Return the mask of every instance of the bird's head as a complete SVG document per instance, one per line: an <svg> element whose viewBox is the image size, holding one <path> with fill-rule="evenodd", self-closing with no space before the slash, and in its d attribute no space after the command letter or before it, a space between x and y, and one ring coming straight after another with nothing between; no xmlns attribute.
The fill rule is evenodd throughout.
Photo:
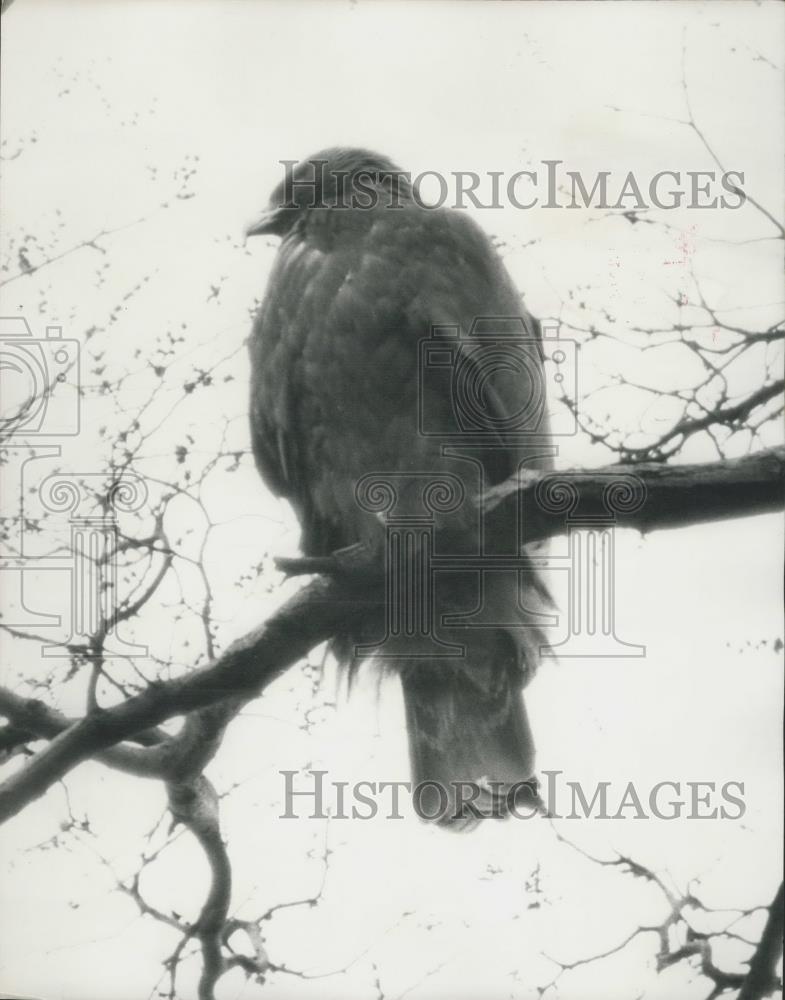
<svg viewBox="0 0 785 1000"><path fill-rule="evenodd" d="M380 207L400 207L411 198L411 184L409 176L386 157L361 148L335 147L318 152L299 162L280 161L286 166L285 176L272 192L266 210L246 228L246 236L266 234L284 236L300 221L316 212L322 217L328 212L333 219L339 211L343 217L350 215L356 218L358 212L370 212Z"/></svg>

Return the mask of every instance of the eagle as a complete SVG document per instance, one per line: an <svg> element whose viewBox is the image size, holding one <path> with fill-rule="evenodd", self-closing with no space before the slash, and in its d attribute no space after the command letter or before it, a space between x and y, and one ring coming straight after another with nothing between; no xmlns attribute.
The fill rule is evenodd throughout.
<svg viewBox="0 0 785 1000"><path fill-rule="evenodd" d="M383 561L389 537L385 516L358 501L358 486L376 473L394 483L400 522L422 515L422 476L458 485L459 507L433 512L433 553L448 556L432 574L434 654L417 649L383 661L399 674L403 692L413 786L422 790L418 811L423 818L464 829L483 817L508 815L521 801L536 802L534 742L521 691L538 669L548 591L517 540L519 526L514 515L488 539L477 516L478 494L526 469L549 467L547 414L542 405L544 380L540 330L488 236L470 216L456 208L427 205L410 176L387 157L360 148L330 148L292 164L247 233L281 238L250 338L251 380L250 419L253 456L266 486L291 503L301 526L301 549L305 556L326 556L357 547ZM351 665L374 644L366 641L383 626L377 619L334 641L340 658ZM494 573L493 553L517 556L515 567ZM423 347L437 336L437 362L424 361Z"/></svg>

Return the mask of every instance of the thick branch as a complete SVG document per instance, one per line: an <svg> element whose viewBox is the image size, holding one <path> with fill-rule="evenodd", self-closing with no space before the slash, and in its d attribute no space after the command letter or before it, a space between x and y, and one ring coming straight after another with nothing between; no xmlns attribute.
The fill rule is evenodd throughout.
<svg viewBox="0 0 785 1000"><path fill-rule="evenodd" d="M6 688L0 687L0 714L9 719L17 731L23 734L27 743L43 738L50 740L75 725L81 720L70 718L36 698L24 698ZM142 730L133 736L133 741L140 746L116 746L96 755L97 759L114 768L139 776L162 777L159 761L167 747L168 737L164 730Z"/></svg>
<svg viewBox="0 0 785 1000"><path fill-rule="evenodd" d="M382 575L378 566L364 576L357 567L345 574L311 581L264 624L235 643L211 664L172 681L152 684L144 693L112 708L95 711L56 734L49 744L0 786L0 823L15 814L78 764L171 718L230 699L250 699L311 649L354 621L363 620L380 607L381 591L372 583ZM606 512L610 490L621 487L621 500L615 504L618 525L646 531L779 510L783 507L782 479L785 466L785 447L738 459L703 465L677 466L647 464L532 474L496 487L482 499L488 522L522 508L521 541L528 542L563 533L568 529L576 495L581 511ZM45 736L52 734L51 718L49 732L36 731L29 717L11 720ZM310 560L301 561L306 572L317 571ZM0 714L14 715L1 707L11 699L0 697ZM225 720L216 718L216 739ZM317 568L329 572L329 563Z"/></svg>
<svg viewBox="0 0 785 1000"><path fill-rule="evenodd" d="M522 493L524 541L536 541L563 533L569 513L598 513L606 509L608 490L615 482L641 494L626 513L622 505L616 506L614 516L619 526L644 531L678 527L781 510L785 504L783 477L785 470L785 448L779 447L740 458L706 464L674 465L651 463L611 466L595 470L579 470L542 474L526 474L523 484L511 479L489 491L485 498L486 513L518 501L516 496ZM547 502L547 486L557 489L562 483L574 487L578 494L577 509L566 512Z"/></svg>
<svg viewBox="0 0 785 1000"><path fill-rule="evenodd" d="M783 946L783 928L785 916L785 905L784 886L782 882L769 909L769 914L760 941L750 962L750 968L738 996L738 1000L760 1000L782 987L776 975L777 966L782 956Z"/></svg>
<svg viewBox="0 0 785 1000"><path fill-rule="evenodd" d="M208 895L196 924L189 931L187 936L198 935L202 946L203 970L198 989L199 1000L214 1000L214 987L228 967L221 951L222 937L231 899L232 873L228 852L221 836L219 816L219 800L213 785L201 774L198 778L182 783L169 783L168 788L170 808L174 818L185 825L195 837L204 851L211 870L211 880Z"/></svg>
<svg viewBox="0 0 785 1000"><path fill-rule="evenodd" d="M321 642L335 634L341 625L361 617L368 600L354 588L332 580L319 579L308 584L264 624L236 642L214 662L183 677L161 683L154 683L142 694L110 708L93 712L57 735L22 768L0 785L0 823L14 815L79 763L172 717L243 694L251 697Z"/></svg>

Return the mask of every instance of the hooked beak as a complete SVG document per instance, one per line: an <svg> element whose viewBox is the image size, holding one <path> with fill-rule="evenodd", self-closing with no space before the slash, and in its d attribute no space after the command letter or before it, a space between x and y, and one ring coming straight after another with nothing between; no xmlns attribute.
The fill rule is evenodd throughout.
<svg viewBox="0 0 785 1000"><path fill-rule="evenodd" d="M268 234L273 235L283 235L290 226L294 209L286 207L277 207L266 210L245 228L245 237Z"/></svg>

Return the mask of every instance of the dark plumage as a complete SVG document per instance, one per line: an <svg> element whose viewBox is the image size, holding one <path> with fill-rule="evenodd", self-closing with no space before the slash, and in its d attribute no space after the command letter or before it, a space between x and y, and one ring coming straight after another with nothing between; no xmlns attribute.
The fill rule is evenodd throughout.
<svg viewBox="0 0 785 1000"><path fill-rule="evenodd" d="M271 489L291 501L302 527L302 549L306 555L324 555L360 541L379 552L384 540L384 523L356 503L355 484L369 472L448 472L460 477L471 494L479 488L478 459L490 484L509 477L525 459L531 468L544 464L541 444L523 443L496 419L487 448L474 451L475 463L442 453L441 441L418 430L418 362L420 343L436 324L460 324L465 335L478 316L522 317L528 336L533 379L501 375L485 387L485 401L497 419L526 408L541 376L538 326L524 310L519 294L485 234L467 215L450 209L426 210L392 162L365 150L335 149L314 155L294 169L294 180L312 180L314 161L326 161L317 190L281 184L272 195L269 209L248 233L273 233L283 238L253 332L251 420L253 450L260 472ZM395 661L403 683L414 781L500 781L507 787L533 777L534 749L520 690L536 668L540 630L514 625L523 621L520 603L532 610L543 606L543 590L533 573L521 574L519 588L509 573L485 578L486 621L501 627L468 628L436 626L443 639L465 645L465 656ZM477 551L478 539L474 507L470 503L437 521L437 546L452 553ZM476 573L447 576L437 586L437 620L447 612L470 611L478 601ZM429 422L444 434L458 430L451 392L429 387L425 391ZM353 190L363 188L378 196L374 207L344 208ZM489 543L498 550L515 551L513 524ZM485 812L500 798L482 790L477 802ZM370 623L367 632L378 638L380 623ZM404 508L410 499L404 486L398 501ZM471 363L482 364L482 344Z"/></svg>

